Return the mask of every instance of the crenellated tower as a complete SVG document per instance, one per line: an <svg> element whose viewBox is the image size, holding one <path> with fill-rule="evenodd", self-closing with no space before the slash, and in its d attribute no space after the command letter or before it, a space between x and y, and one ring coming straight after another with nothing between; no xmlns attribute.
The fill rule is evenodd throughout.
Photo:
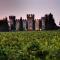
<svg viewBox="0 0 60 60"><path fill-rule="evenodd" d="M15 30L16 26L16 17L14 16L9 16L10 26L10 30L13 31Z"/></svg>
<svg viewBox="0 0 60 60"><path fill-rule="evenodd" d="M35 25L34 16L36 15L32 14L27 14L27 23L28 27L27 25L27 30L31 30L29 31L34 30L35 30Z"/></svg>

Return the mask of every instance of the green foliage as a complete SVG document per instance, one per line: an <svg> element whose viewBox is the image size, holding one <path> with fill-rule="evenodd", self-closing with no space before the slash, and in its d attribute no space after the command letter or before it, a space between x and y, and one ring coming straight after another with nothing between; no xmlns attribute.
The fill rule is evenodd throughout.
<svg viewBox="0 0 60 60"><path fill-rule="evenodd" d="M60 58L60 31L38 31L28 32L30 31L26 32L27 31L23 32L25 31L21 32L4 32L0 33L0 60L59 60Z"/></svg>

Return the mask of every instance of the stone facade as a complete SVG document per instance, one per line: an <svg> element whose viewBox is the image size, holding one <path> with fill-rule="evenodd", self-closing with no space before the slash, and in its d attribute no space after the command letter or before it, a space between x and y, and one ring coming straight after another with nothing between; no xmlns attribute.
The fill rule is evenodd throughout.
<svg viewBox="0 0 60 60"><path fill-rule="evenodd" d="M35 19L35 30L40 30L39 25L40 19Z"/></svg>
<svg viewBox="0 0 60 60"><path fill-rule="evenodd" d="M10 30L13 31L14 31L16 27L15 28L16 24L16 17L14 16L9 16L10 26Z"/></svg>
<svg viewBox="0 0 60 60"><path fill-rule="evenodd" d="M20 27L19 28L20 24L19 22L21 21L18 19L16 19L16 31L19 31Z"/></svg>
<svg viewBox="0 0 60 60"><path fill-rule="evenodd" d="M33 23L34 21L34 14L27 14L27 21L28 25L27 30L30 30L28 31L33 30L34 30L33 26L34 27Z"/></svg>
<svg viewBox="0 0 60 60"><path fill-rule="evenodd" d="M26 31L27 29L27 20L25 19L23 19L23 30Z"/></svg>

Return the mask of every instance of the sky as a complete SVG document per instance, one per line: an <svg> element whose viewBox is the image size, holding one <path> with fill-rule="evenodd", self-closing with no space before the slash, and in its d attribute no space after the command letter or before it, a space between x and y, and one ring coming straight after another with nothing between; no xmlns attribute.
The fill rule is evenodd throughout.
<svg viewBox="0 0 60 60"><path fill-rule="evenodd" d="M35 14L35 18L38 19L42 17L44 17L45 13L46 14L52 13L54 18L57 25L59 25L60 17L60 0L0 0L0 19L6 16L8 17L10 15L14 15L17 17L15 18L20 18L21 17L25 19L26 19L26 14Z"/></svg>

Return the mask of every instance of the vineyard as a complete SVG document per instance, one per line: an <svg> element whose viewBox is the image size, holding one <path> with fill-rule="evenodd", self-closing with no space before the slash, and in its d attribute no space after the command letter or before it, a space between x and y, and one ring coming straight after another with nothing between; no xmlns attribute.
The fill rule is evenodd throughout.
<svg viewBox="0 0 60 60"><path fill-rule="evenodd" d="M27 31L22 31L24 32L20 31L22 32L1 32L0 35L0 60L60 60L60 31L31 31L33 32L29 31L31 32Z"/></svg>

